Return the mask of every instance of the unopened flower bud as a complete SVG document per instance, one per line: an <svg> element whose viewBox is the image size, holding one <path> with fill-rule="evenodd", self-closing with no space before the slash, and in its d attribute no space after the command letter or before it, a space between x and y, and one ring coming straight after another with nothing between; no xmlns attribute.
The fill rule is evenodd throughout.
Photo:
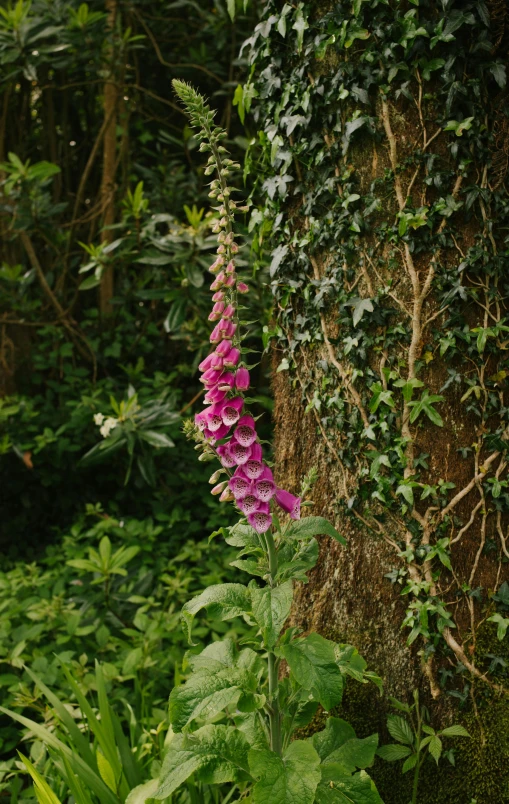
<svg viewBox="0 0 509 804"><path fill-rule="evenodd" d="M213 473L209 479L209 483L212 484L216 484L223 473L223 469L218 469Z"/></svg>
<svg viewBox="0 0 509 804"><path fill-rule="evenodd" d="M228 487L226 487L219 498L221 502L226 502L235 500L234 499L234 497L232 493Z"/></svg>
<svg viewBox="0 0 509 804"><path fill-rule="evenodd" d="M225 287L233 287L235 284L237 276L235 273L232 273L227 276L226 275L223 283Z"/></svg>
<svg viewBox="0 0 509 804"><path fill-rule="evenodd" d="M228 482L229 481L225 480L215 486L214 487L211 491L211 494L216 495L220 494L224 491L226 486L227 486Z"/></svg>
<svg viewBox="0 0 509 804"><path fill-rule="evenodd" d="M228 274L230 274L234 272L235 268L235 264L233 260L231 260L227 265L225 269L225 273Z"/></svg>
<svg viewBox="0 0 509 804"><path fill-rule="evenodd" d="M249 291L249 286L243 282L239 282L237 285L237 291L242 294L247 294Z"/></svg>
<svg viewBox="0 0 509 804"><path fill-rule="evenodd" d="M225 296L224 292L220 290L219 290L213 294L212 299L215 302L219 302L224 300ZM242 292L248 292L246 291L239 291Z"/></svg>
<svg viewBox="0 0 509 804"><path fill-rule="evenodd" d="M231 251L233 254L238 253L239 249L238 245L236 243L232 243L231 246Z"/></svg>

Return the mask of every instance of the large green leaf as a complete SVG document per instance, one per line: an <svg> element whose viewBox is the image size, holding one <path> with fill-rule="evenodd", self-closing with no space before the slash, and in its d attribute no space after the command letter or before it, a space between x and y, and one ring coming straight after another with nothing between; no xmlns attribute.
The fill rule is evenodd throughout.
<svg viewBox="0 0 509 804"><path fill-rule="evenodd" d="M286 749L282 758L270 750L260 750L254 749L249 752L249 765L252 775L258 780L254 786L252 796L253 804L309 804L313 804L317 787L321 777L319 756L309 742L295 741Z"/></svg>
<svg viewBox="0 0 509 804"><path fill-rule="evenodd" d="M288 535L292 538L299 539L308 537L312 537L320 535L326 535L346 546L346 540L332 525L327 519L317 516L310 516L297 521L293 523Z"/></svg>
<svg viewBox="0 0 509 804"><path fill-rule="evenodd" d="M191 644L191 631L194 618L201 609L207 608L211 617L228 620L245 613L250 610L251 599L249 589L241 584L228 583L209 586L204 592L187 602L182 609L182 623Z"/></svg>
<svg viewBox="0 0 509 804"><path fill-rule="evenodd" d="M373 764L378 743L378 735L375 734L363 739L357 738L353 729L345 720L332 717L327 720L326 729L312 736L311 741L321 760L324 778L328 781L340 778L344 775L349 775L358 769L365 769Z"/></svg>
<svg viewBox="0 0 509 804"><path fill-rule="evenodd" d="M230 639L222 643L214 643L206 648L199 656L190 658L190 664L195 671L184 685L173 689L170 695L169 706L170 721L175 732L179 732L197 718L211 718L233 704L242 711L252 711L264 705L266 697L257 694L258 682L263 668L260 660L255 652L248 647L237 654Z"/></svg>
<svg viewBox="0 0 509 804"><path fill-rule="evenodd" d="M252 612L255 620L260 627L265 646L270 649L274 646L282 628L289 614L293 598L293 583L288 581L274 588L266 587L261 589L256 587L251 587Z"/></svg>
<svg viewBox="0 0 509 804"><path fill-rule="evenodd" d="M341 703L344 685L343 675L336 662L336 647L335 643L317 634L313 633L305 637L296 639L280 648L279 652L286 660L292 673L296 680L304 689L309 690L315 699L327 710Z"/></svg>
<svg viewBox="0 0 509 804"><path fill-rule="evenodd" d="M365 771L361 771L354 775L346 777L340 781L325 783L319 785L316 792L315 804L383 804L374 783Z"/></svg>
<svg viewBox="0 0 509 804"><path fill-rule="evenodd" d="M154 799L163 799L168 797L192 774L196 772L199 779L210 784L242 781L249 778L248 754L249 745L244 735L233 727L221 725L208 725L191 734L178 734L171 741L164 760L159 779L160 785L153 795Z"/></svg>

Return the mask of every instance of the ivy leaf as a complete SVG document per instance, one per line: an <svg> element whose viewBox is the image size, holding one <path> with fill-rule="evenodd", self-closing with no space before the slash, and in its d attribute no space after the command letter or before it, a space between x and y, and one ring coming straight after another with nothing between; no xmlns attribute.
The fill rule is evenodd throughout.
<svg viewBox="0 0 509 804"><path fill-rule="evenodd" d="M507 82L506 68L504 64L499 62L492 65L489 69L499 87L504 90Z"/></svg>
<svg viewBox="0 0 509 804"><path fill-rule="evenodd" d="M279 648L280 655L286 659L291 672L298 684L311 693L314 697L327 711L340 703L342 698L344 685L343 676L336 662L335 643L315 633L313 633L305 637L296 639L289 643Z"/></svg>
<svg viewBox="0 0 509 804"><path fill-rule="evenodd" d="M212 617L225 621L241 615L250 610L251 599L249 589L241 584L219 584L208 587L204 592L188 601L184 606L181 613L182 626L186 632L190 644L196 644L191 642L191 631L194 618L201 609L207 608Z"/></svg>
<svg viewBox="0 0 509 804"><path fill-rule="evenodd" d="M245 736L237 728L221 725L208 725L191 734L177 734L171 740L164 759L159 779L159 788L152 797L156 799L165 799L184 783L196 771L198 780L211 784L242 781L248 779L248 759L249 745Z"/></svg>
<svg viewBox="0 0 509 804"><path fill-rule="evenodd" d="M300 53L302 49L304 33L309 27L309 24L303 15L302 8L298 7L296 14L295 22L291 28L297 32L297 51Z"/></svg>
<svg viewBox="0 0 509 804"><path fill-rule="evenodd" d="M414 736L412 729L408 723L404 718L397 716L389 716L387 719L387 725L390 735L398 742L413 746Z"/></svg>
<svg viewBox="0 0 509 804"><path fill-rule="evenodd" d="M363 318L365 312L373 312L374 308L371 299L357 297L345 303L345 306L349 306L353 307L352 315L353 321L353 325L357 326Z"/></svg>
<svg viewBox="0 0 509 804"><path fill-rule="evenodd" d="M317 516L310 516L297 521L292 525L288 535L292 538L299 539L306 537L312 537L320 535L327 535L343 545L347 543L345 539L332 525L327 519Z"/></svg>
<svg viewBox="0 0 509 804"><path fill-rule="evenodd" d="M386 761L393 762L408 757L412 753L412 749L408 746L395 744L388 744L380 747L377 751L376 754Z"/></svg>
<svg viewBox="0 0 509 804"><path fill-rule="evenodd" d="M269 269L270 277L273 278L277 272L282 262L288 251L288 246L284 245L279 245L272 253L272 260Z"/></svg>
<svg viewBox="0 0 509 804"><path fill-rule="evenodd" d="M406 380L402 379L398 380L394 383L395 387L401 388L403 396L405 402L410 402L415 388L421 387L425 384L422 381L416 378L411 378Z"/></svg>
<svg viewBox="0 0 509 804"><path fill-rule="evenodd" d="M504 618L500 613L496 613L488 618L488 622L492 622L497 623L497 637L501 642L504 638L506 633L509 626L509 618Z"/></svg>
<svg viewBox="0 0 509 804"><path fill-rule="evenodd" d="M317 787L321 778L320 761L318 754L309 742L299 741L293 741L285 751L282 758L270 750L258 750L254 749L249 752L249 767L252 774L258 780L254 786L252 796L254 804L265 804L269 801L273 804L313 804Z"/></svg>
<svg viewBox="0 0 509 804"><path fill-rule="evenodd" d="M260 627L265 646L270 649L274 646L281 630L290 613L293 596L293 584L290 580L277 587L251 588L252 612L255 620Z"/></svg>
<svg viewBox="0 0 509 804"><path fill-rule="evenodd" d="M385 390L380 382L376 382L369 389L373 395L370 401L369 406L371 412L374 414L382 403L390 407L394 407L393 391L389 390Z"/></svg>
<svg viewBox="0 0 509 804"><path fill-rule="evenodd" d="M403 496L405 500L412 509L414 505L414 496L412 487L407 483L403 483L398 486L396 490L396 494Z"/></svg>
<svg viewBox="0 0 509 804"><path fill-rule="evenodd" d="M445 401L442 395L431 394L426 390L419 401L409 402L408 406L413 408L413 409L410 415L410 423L414 423L420 415L420 414L424 412L431 422L439 427L443 427L443 421L439 413L434 409L433 405L437 402Z"/></svg>

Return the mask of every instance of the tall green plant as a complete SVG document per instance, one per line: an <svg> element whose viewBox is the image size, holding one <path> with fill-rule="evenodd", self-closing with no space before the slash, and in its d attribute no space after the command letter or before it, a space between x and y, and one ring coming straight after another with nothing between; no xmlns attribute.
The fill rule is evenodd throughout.
<svg viewBox="0 0 509 804"><path fill-rule="evenodd" d="M227 180L234 166L221 142L226 134L213 124L214 115L200 94L182 82L173 81L201 141L200 151L210 152L206 173L216 172L209 194L219 202L218 244L217 257L210 269L216 276L212 284L214 307L209 320L217 322L210 338L215 350L200 365L208 406L188 429L188 435L196 440L201 461L220 459L221 467L210 478L222 500L233 500L245 517L232 528L220 529L227 543L240 549L234 566L255 577L247 584L230 583L211 586L184 606L181 619L191 641L193 619L202 608L226 621L242 615L255 629L248 646L240 647L230 639L209 644L200 654L188 656L190 674L185 684L172 690L168 712L174 735L169 743L156 790L150 790L150 798L166 799L192 776L207 784L233 783L244 801L254 804L305 804L353 801L374 804L382 801L365 769L373 763L378 740L377 734L359 740L349 724L335 716L328 719L323 730L306 739L296 738L298 730L308 725L321 705L326 712L341 703L346 677L382 684L353 646L336 643L315 633L302 636L296 628L283 629L292 605L294 581L304 581L319 557L317 535L327 535L344 545L344 538L322 517L299 518L301 501L311 486L311 478L305 479L300 498L276 486L271 470L264 461L254 419L247 413L245 393L249 386L249 369L243 364L242 329L237 294L249 291L237 273L234 217L238 208ZM276 505L288 516L281 520L276 513ZM288 672L281 673L284 661Z"/></svg>

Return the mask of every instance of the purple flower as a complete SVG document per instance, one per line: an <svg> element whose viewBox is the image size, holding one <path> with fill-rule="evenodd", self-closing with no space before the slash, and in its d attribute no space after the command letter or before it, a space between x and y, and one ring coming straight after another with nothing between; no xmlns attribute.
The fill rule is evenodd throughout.
<svg viewBox="0 0 509 804"><path fill-rule="evenodd" d="M250 458L251 452L251 447L247 447L243 446L237 442L233 437L228 444L228 449L229 453L235 462L238 466L242 466L248 462Z"/></svg>
<svg viewBox="0 0 509 804"><path fill-rule="evenodd" d="M212 343L218 343L222 340L223 336L222 332L219 328L219 324L217 324L212 331L209 340Z"/></svg>
<svg viewBox="0 0 509 804"><path fill-rule="evenodd" d="M234 375L230 372L225 372L218 378L217 387L219 391L225 390L229 392L233 388L235 380Z"/></svg>
<svg viewBox="0 0 509 804"><path fill-rule="evenodd" d="M261 502L267 502L275 495L276 488L270 468L265 467L261 475L254 482L254 494Z"/></svg>
<svg viewBox="0 0 509 804"><path fill-rule="evenodd" d="M285 512L289 514L292 519L300 519L300 511L301 499L297 497L285 490L277 488L275 494L275 498L277 503Z"/></svg>
<svg viewBox="0 0 509 804"><path fill-rule="evenodd" d="M214 442L220 440L226 436L230 430L229 426L222 424L218 430L212 431L207 427L203 430L204 435L207 439L211 439Z"/></svg>
<svg viewBox="0 0 509 804"><path fill-rule="evenodd" d="M224 400L227 394L227 390L220 390L217 385L212 388L208 390L204 397L204 402L207 404L212 404L220 402Z"/></svg>
<svg viewBox="0 0 509 804"><path fill-rule="evenodd" d="M247 495L252 493L252 484L245 476L240 473L241 471L240 466L236 471L234 475L229 481L229 486L236 500L240 500Z"/></svg>
<svg viewBox="0 0 509 804"><path fill-rule="evenodd" d="M237 504L240 509L244 514L249 515L254 513L259 510L260 502L254 495L248 494L242 498L237 500Z"/></svg>
<svg viewBox="0 0 509 804"><path fill-rule="evenodd" d="M248 515L248 521L251 526L258 533L263 533L267 531L270 527L272 523L272 517L268 511L267 512L260 510Z"/></svg>
<svg viewBox="0 0 509 804"><path fill-rule="evenodd" d="M201 362L198 367L201 372L204 372L208 370L211 366L212 359L213 357L213 353L211 353L203 360Z"/></svg>
<svg viewBox="0 0 509 804"><path fill-rule="evenodd" d="M223 444L225 445L220 445L216 448L216 452L218 453L222 466L226 468L233 468L236 464L228 449L229 445Z"/></svg>
<svg viewBox="0 0 509 804"><path fill-rule="evenodd" d="M242 409L244 401L241 397L237 397L225 401L221 412L222 420L226 425L231 426L237 423L240 417L240 412Z"/></svg>
<svg viewBox="0 0 509 804"><path fill-rule="evenodd" d="M238 425L234 432L234 436L239 443L244 446L250 446L256 441L255 421L251 416L245 415L239 419Z"/></svg>

